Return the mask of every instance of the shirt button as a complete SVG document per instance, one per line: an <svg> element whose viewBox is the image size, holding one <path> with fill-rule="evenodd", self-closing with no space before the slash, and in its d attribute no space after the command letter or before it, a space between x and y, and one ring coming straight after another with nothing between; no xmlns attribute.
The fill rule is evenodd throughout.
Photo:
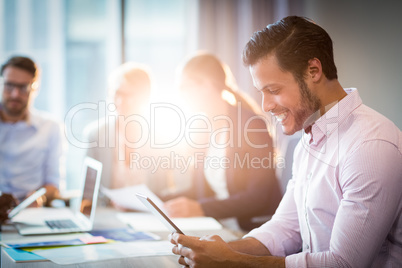
<svg viewBox="0 0 402 268"><path fill-rule="evenodd" d="M310 248L309 245L306 245L306 249L309 249Z"/></svg>

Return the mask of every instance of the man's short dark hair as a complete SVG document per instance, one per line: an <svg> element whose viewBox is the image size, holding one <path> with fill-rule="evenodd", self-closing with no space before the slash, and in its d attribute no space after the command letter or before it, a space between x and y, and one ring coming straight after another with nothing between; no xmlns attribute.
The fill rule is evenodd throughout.
<svg viewBox="0 0 402 268"><path fill-rule="evenodd" d="M243 50L243 63L248 66L253 65L266 56L271 53L276 56L279 66L285 71L290 71L299 83L304 80L304 75L310 59L316 58L320 60L324 75L330 80L338 78L337 73L337 69L334 62L332 41L328 33L322 28L308 18L295 16L289 16L269 25L261 31L255 32Z"/></svg>
<svg viewBox="0 0 402 268"><path fill-rule="evenodd" d="M31 59L27 57L19 56L14 56L9 59L2 65L1 70L1 76L3 76L3 74L4 70L8 67L14 67L25 70L26 71L33 75L35 81L36 80L37 80L39 73L38 68L34 61Z"/></svg>

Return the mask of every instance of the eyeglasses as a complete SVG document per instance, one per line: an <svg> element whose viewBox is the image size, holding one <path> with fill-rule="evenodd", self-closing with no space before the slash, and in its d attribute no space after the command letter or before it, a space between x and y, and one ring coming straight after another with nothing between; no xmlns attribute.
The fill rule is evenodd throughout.
<svg viewBox="0 0 402 268"><path fill-rule="evenodd" d="M22 94L26 94L30 93L33 88L35 88L35 81L34 83L26 84L19 84L8 82L4 82L3 85L3 90L8 93L10 93L15 89L16 89Z"/></svg>

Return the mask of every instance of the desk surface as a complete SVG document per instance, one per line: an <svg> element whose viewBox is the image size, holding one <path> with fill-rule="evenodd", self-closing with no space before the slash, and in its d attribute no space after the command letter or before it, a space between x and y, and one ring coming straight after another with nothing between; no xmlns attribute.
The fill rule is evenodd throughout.
<svg viewBox="0 0 402 268"><path fill-rule="evenodd" d="M120 259L103 260L98 262L91 262L79 264L79 267L168 267L179 267L177 260L178 256L171 255L169 256L135 257L131 257ZM115 217L116 211L112 209L101 208L97 213L94 225L94 229L100 229L125 227L127 226ZM61 266L49 261L43 262L15 263L4 251L2 247L0 256L1 260L1 267L49 267L61 267ZM234 240L238 236L226 229L215 231L203 231L185 232L189 235L200 236L211 234L218 234L226 241ZM2 228L1 238L5 240L9 240L20 236L15 228L11 225L7 225ZM165 240L170 232L154 232L158 235ZM61 265L66 268L73 267L77 267L77 263L72 265Z"/></svg>

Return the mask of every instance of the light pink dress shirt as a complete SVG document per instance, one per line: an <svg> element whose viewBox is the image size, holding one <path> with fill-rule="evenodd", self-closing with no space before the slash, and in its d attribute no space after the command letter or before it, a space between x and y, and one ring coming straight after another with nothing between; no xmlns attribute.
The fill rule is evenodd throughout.
<svg viewBox="0 0 402 268"><path fill-rule="evenodd" d="M259 228L253 230L245 236L255 237L267 247L272 255L285 256L286 267L402 267L402 135L400 130L388 119L363 104L357 90L347 90L348 95L315 122L309 134L304 133L295 150L293 168L293 178L289 181L286 192L273 218Z"/></svg>

